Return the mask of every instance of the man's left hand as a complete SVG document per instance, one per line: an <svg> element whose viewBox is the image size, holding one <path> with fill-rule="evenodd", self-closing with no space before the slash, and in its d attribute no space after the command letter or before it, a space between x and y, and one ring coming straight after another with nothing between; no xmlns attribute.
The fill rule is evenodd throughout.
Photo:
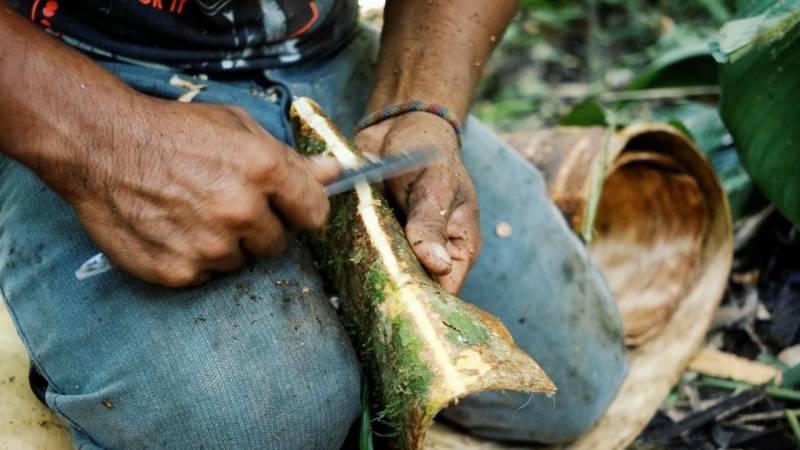
<svg viewBox="0 0 800 450"><path fill-rule="evenodd" d="M474 186L458 152L458 139L452 126L445 120L426 112L411 112L387 120L363 130L356 135L355 142L362 151L382 155L400 154L431 147L438 149L443 154L435 163L418 171L389 180L385 183L389 194L406 215L405 231L408 240L423 266L450 292L457 293L462 287L469 270L479 256L481 245L481 237L478 202Z"/></svg>

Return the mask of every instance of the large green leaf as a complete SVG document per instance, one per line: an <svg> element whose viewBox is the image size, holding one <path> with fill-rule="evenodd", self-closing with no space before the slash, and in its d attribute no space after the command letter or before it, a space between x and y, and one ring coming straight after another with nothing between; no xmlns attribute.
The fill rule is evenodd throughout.
<svg viewBox="0 0 800 450"><path fill-rule="evenodd" d="M638 90L648 88L674 86L715 85L718 80L717 68L712 57L708 42L698 37L688 40L678 47L667 50L654 60L627 86L627 90Z"/></svg>
<svg viewBox="0 0 800 450"><path fill-rule="evenodd" d="M756 15L738 19L725 25L721 33L716 54L722 63L720 69L720 82L722 90L721 105L722 118L733 136L744 166L765 195L785 215L796 224L800 225L800 0L754 0L747 11Z"/></svg>

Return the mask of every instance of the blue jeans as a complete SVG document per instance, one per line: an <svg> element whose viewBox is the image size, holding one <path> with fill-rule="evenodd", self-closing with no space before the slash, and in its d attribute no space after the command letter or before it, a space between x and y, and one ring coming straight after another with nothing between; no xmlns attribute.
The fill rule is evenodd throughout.
<svg viewBox="0 0 800 450"><path fill-rule="evenodd" d="M147 284L116 270L82 282L72 274L82 261L97 252L76 218L73 210L31 172L11 159L0 157L0 286L19 333L37 370L47 379L46 403L69 425L78 448L204 448L337 449L359 413L360 370L356 356L304 247L294 242L280 259L262 260L196 288L177 290ZM469 276L461 297L501 317L521 347L534 356L560 388L554 399L517 393L485 393L465 399L441 415L485 437L554 443L572 439L593 423L611 401L626 372L620 318L605 284L581 245L550 201L539 173L472 117L467 122L463 158L475 182L482 208L483 254ZM235 80L201 81L208 86L193 101L236 104L249 111L266 130L289 144L293 140L285 112L291 95L310 95L348 132L364 110L378 46L374 34L365 31L335 57ZM165 98L176 98L186 91L169 83L173 72L104 61L106 67L139 91ZM514 234L504 239L495 235L495 225L501 221L511 224Z"/></svg>

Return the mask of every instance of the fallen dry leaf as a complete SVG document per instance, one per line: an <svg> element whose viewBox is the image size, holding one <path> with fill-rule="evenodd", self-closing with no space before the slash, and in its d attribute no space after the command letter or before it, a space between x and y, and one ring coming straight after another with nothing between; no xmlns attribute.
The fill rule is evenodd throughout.
<svg viewBox="0 0 800 450"><path fill-rule="evenodd" d="M702 349L689 364L688 369L713 377L723 378L759 385L775 380L780 383L782 376L781 372L777 369L762 363L746 359L732 354L709 349Z"/></svg>

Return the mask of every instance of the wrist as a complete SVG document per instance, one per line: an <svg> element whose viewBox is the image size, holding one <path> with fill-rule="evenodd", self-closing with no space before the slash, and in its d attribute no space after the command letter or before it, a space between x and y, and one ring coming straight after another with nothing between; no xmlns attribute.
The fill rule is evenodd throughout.
<svg viewBox="0 0 800 450"><path fill-rule="evenodd" d="M451 133L455 139L457 149L461 147L463 139L463 127L461 122L457 116L448 108L444 105L426 102L419 100L406 101L388 104L377 110L370 112L360 120L356 126L356 134L362 130L385 121L412 114L417 115L428 115L427 119L436 119L449 125Z"/></svg>
<svg viewBox="0 0 800 450"><path fill-rule="evenodd" d="M96 102L102 107L92 109L93 102L80 102L70 114L70 119L49 125L50 132L41 134L36 140L36 144L27 151L21 162L26 165L54 190L67 200L76 200L89 195L96 188L91 181L97 174L122 170L125 165L119 154L133 148L145 150L147 132L155 132L146 125L148 98L133 91L122 90L104 96ZM43 118L46 124L49 118Z"/></svg>

